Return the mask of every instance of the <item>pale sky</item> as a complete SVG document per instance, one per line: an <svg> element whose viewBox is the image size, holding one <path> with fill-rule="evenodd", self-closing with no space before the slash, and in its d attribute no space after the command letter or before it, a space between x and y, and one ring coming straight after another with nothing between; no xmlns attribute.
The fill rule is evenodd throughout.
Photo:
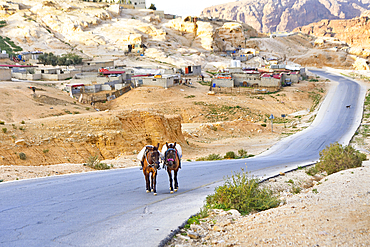
<svg viewBox="0 0 370 247"><path fill-rule="evenodd" d="M163 10L167 14L173 14L178 15L183 17L188 16L199 16L203 9L211 6L229 2L234 2L237 0L181 0L183 1L175 0L177 1L171 0L146 0L146 4L147 8L153 3L156 6L157 10Z"/></svg>

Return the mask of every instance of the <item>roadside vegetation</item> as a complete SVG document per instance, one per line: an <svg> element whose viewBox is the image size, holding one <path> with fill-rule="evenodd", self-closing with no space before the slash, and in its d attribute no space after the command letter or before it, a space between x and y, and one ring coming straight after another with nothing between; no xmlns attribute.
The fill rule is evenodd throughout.
<svg viewBox="0 0 370 247"><path fill-rule="evenodd" d="M285 201L280 199L280 193L284 191L294 194L298 194L304 189L312 187L314 183L319 184L323 176L329 175L343 170L362 166L362 161L366 160L366 155L361 153L350 146L343 146L338 143L333 143L320 152L320 161L309 168L298 167L298 170L304 170L309 175L313 177L307 181L294 181L290 179L284 182L288 185L288 188L278 188L272 189L256 178L252 177L242 169L242 172L236 173L226 179L224 184L215 189L215 193L207 196L205 203L198 214L190 218L184 228L189 229L191 224L199 224L204 221L209 215L211 209L221 209L227 211L232 209L236 209L243 215L254 213L276 207ZM212 154L207 158L218 159L222 159L220 155ZM239 150L239 155L243 154L247 155L245 150ZM311 193L318 194L318 190L314 188ZM231 152L226 155L229 158L234 157Z"/></svg>
<svg viewBox="0 0 370 247"><path fill-rule="evenodd" d="M334 143L324 149L320 153L320 161L317 163L306 172L310 175L315 175L321 172L325 172L328 175L347 169L354 168L362 166L362 161L366 160L366 155L362 153L350 146L344 146L338 143Z"/></svg>
<svg viewBox="0 0 370 247"><path fill-rule="evenodd" d="M356 132L354 137L352 141L354 144L359 146L360 148L365 149L370 152L370 147L368 142L368 138L370 135L370 125L369 125L365 123L364 125L364 122L369 122L370 118L370 90L368 90L367 95L365 98L364 104L363 123Z"/></svg>
<svg viewBox="0 0 370 247"><path fill-rule="evenodd" d="M111 168L111 166L104 163L101 163L99 159L98 155L94 155L96 156L90 156L84 165L97 170L106 170Z"/></svg>
<svg viewBox="0 0 370 247"><path fill-rule="evenodd" d="M277 195L274 195L273 191L268 188L260 186L260 179L252 177L242 169L242 172L236 173L226 179L224 185L217 187L214 194L207 196L206 201L206 208L221 209L226 210L235 209L244 215L254 212L258 212L279 206L280 201Z"/></svg>
<svg viewBox="0 0 370 247"><path fill-rule="evenodd" d="M226 153L223 157L219 154L211 154L205 157L202 157L195 160L197 161L210 161L215 160L232 159L237 159L253 157L255 155L248 155L247 151L243 149L238 150L238 154L237 155L234 151L230 151Z"/></svg>

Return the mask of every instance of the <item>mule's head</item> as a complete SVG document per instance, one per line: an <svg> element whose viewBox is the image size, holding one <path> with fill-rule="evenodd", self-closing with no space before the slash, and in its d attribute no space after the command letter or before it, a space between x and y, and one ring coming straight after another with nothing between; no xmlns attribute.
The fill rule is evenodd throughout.
<svg viewBox="0 0 370 247"><path fill-rule="evenodd" d="M158 150L159 146L159 142L157 146L155 146L149 150L148 155L148 160L150 164L154 164L159 165L160 163L160 154Z"/></svg>
<svg viewBox="0 0 370 247"><path fill-rule="evenodd" d="M172 167L174 166L177 158L177 153L175 149L174 150L175 145L170 145L168 149L167 148L166 160L167 166Z"/></svg>

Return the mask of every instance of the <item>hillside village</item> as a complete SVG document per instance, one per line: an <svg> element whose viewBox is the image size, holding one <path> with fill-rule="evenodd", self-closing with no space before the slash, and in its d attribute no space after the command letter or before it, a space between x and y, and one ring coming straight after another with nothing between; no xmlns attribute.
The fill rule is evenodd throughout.
<svg viewBox="0 0 370 247"><path fill-rule="evenodd" d="M310 118L308 109L314 110L325 91L325 83L309 73L305 67L315 66L319 67L330 66L340 68L350 67L362 58L366 62L365 55L351 55L355 49L334 38L317 38L295 32L280 32L267 35L259 33L244 23L227 20L192 17L178 17L159 10L143 9L144 1L122 2L115 3L80 1L42 1L30 6L26 0L21 3L2 3L2 19L0 33L3 37L0 76L2 81L15 81L27 83L32 102L37 101L41 104L53 102L72 102L80 105L77 110L43 106L46 110L34 115L43 118L67 115L74 112L88 114L92 111L136 110L132 96L147 98L144 92L168 90L192 93L184 96L190 101L200 93L218 99L224 96L250 97L254 104L244 106L247 117L239 113L239 119L245 118L256 125L264 124L272 113L279 122L294 122L295 112L303 111ZM209 120L210 115L206 113L196 114L191 106L184 109L179 105L165 106L162 101L162 110L155 108L155 114L178 115L182 124ZM157 134L149 138L137 138L129 147L107 152L96 146L103 159L117 158L121 151L126 154L134 152L142 146L166 139ZM0 116L6 124L34 118L25 113L13 114L10 109L3 112ZM267 102L258 102L271 92L280 95L280 99L270 96L280 107L266 107ZM63 58L69 65L44 65L45 55L55 59ZM43 162L53 164L74 160L65 155L53 161L46 155ZM63 92L63 100L54 93L45 95L45 84ZM200 113L215 103L194 102ZM213 124L219 119L237 120L238 117L230 115L210 118ZM20 163L13 153L8 158L3 155L2 165L10 161ZM76 157L75 162L80 162L95 151L90 150ZM31 144L20 136L12 142ZM187 139L176 130L179 143ZM222 107L240 107L245 101ZM102 142L104 138L99 137L90 142L96 144ZM140 108L152 111L151 102ZM194 139L196 130L188 130ZM200 96L202 100L206 100L205 96ZM299 97L303 102L297 103ZM301 91L305 96L299 95Z"/></svg>

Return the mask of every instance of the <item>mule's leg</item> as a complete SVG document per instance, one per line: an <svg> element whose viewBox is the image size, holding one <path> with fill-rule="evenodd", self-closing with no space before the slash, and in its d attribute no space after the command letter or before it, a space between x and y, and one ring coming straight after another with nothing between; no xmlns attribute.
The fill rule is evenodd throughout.
<svg viewBox="0 0 370 247"><path fill-rule="evenodd" d="M150 177L150 191L153 192L153 172L151 172Z"/></svg>
<svg viewBox="0 0 370 247"><path fill-rule="evenodd" d="M152 174L152 184L153 188L152 186L154 194L155 195L157 195L156 190L156 185L157 171L154 171Z"/></svg>
<svg viewBox="0 0 370 247"><path fill-rule="evenodd" d="M146 192L149 193L150 191L150 186L149 173L146 172L144 175L145 175L146 185Z"/></svg>
<svg viewBox="0 0 370 247"><path fill-rule="evenodd" d="M174 170L174 176L175 188L175 192L177 192L178 188L178 181L177 176L178 170Z"/></svg>
<svg viewBox="0 0 370 247"><path fill-rule="evenodd" d="M167 169L167 170L169 177L170 188L168 189L170 189L170 193L173 193L173 185L172 174L170 169Z"/></svg>

